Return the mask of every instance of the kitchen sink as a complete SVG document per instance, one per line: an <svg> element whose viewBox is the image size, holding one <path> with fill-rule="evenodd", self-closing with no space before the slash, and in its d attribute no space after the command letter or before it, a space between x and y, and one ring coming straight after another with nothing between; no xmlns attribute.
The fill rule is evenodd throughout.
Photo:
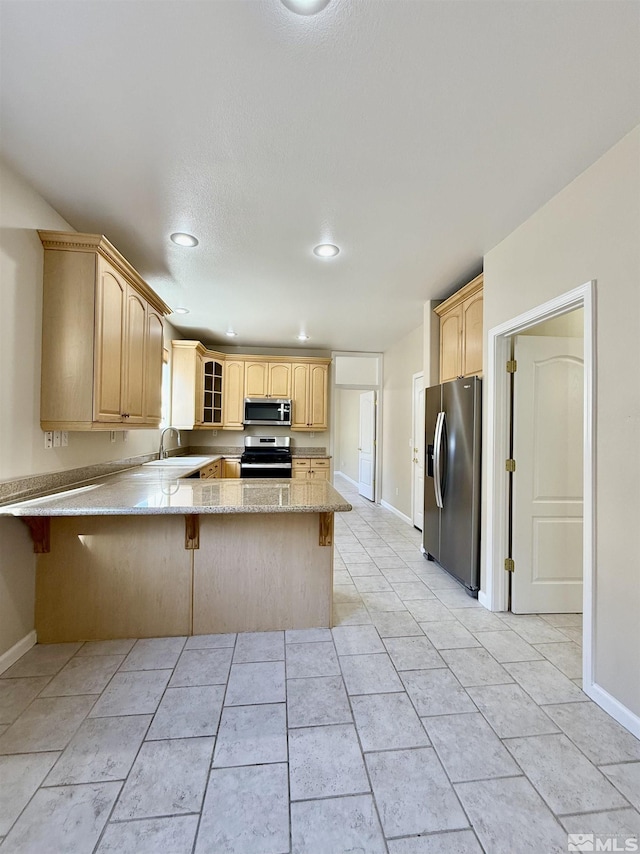
<svg viewBox="0 0 640 854"><path fill-rule="evenodd" d="M203 465L213 458L210 456L181 456L177 457L170 457L160 460L155 460L144 463L143 466L160 467L174 466L193 467Z"/></svg>

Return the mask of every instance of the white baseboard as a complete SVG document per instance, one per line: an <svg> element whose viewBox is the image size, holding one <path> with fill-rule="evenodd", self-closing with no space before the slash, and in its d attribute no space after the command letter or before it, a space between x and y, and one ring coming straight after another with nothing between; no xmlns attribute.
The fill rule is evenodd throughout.
<svg viewBox="0 0 640 854"><path fill-rule="evenodd" d="M387 502L381 499L381 506L390 511L403 520L404 522L413 527L412 519Z"/></svg>
<svg viewBox="0 0 640 854"><path fill-rule="evenodd" d="M593 685L584 687L585 693L606 712L636 737L640 739L640 717L629 709L599 685L594 683Z"/></svg>
<svg viewBox="0 0 640 854"><path fill-rule="evenodd" d="M491 604L488 597L484 591L480 590L478 592L478 601L480 605L484 606L487 610L491 610Z"/></svg>
<svg viewBox="0 0 640 854"><path fill-rule="evenodd" d="M359 485L358 482L354 480L350 477L344 473L339 471L334 471L334 476L337 475L341 476L343 478L349 482L358 489Z"/></svg>
<svg viewBox="0 0 640 854"><path fill-rule="evenodd" d="M37 643L37 635L35 630L33 630L12 647L0 656L0 673L2 673L11 666L32 647Z"/></svg>

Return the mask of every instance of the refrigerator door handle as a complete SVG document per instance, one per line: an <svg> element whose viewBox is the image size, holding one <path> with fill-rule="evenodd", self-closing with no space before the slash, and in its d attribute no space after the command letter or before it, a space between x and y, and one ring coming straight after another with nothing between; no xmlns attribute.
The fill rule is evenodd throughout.
<svg viewBox="0 0 640 854"><path fill-rule="evenodd" d="M444 429L445 411L440 411L437 416L435 429L434 444L434 487L436 504L438 508L443 509L443 502L441 476L441 465L442 441Z"/></svg>

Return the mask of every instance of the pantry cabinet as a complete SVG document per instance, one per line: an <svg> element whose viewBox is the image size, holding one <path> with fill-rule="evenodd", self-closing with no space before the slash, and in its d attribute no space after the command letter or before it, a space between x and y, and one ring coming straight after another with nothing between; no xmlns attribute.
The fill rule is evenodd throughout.
<svg viewBox="0 0 640 854"><path fill-rule="evenodd" d="M483 367L482 360L483 334L483 278L481 274L434 309L440 319L440 382L444 382L463 376L481 375Z"/></svg>
<svg viewBox="0 0 640 854"><path fill-rule="evenodd" d="M323 363L293 363L292 368L292 430L300 430L317 431L326 430L328 426L327 390L328 370L328 365Z"/></svg>
<svg viewBox="0 0 640 854"><path fill-rule="evenodd" d="M171 310L149 287L135 270L103 236L61 232L38 231L44 248L41 420L41 429L95 430L159 427L161 412L163 318Z"/></svg>

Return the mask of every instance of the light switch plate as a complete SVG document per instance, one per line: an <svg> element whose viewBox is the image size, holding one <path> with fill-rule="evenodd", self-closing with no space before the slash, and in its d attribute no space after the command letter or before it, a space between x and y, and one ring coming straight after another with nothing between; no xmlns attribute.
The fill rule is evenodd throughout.
<svg viewBox="0 0 640 854"><path fill-rule="evenodd" d="M53 446L56 447L60 447L61 445L61 431L54 431L53 438Z"/></svg>
<svg viewBox="0 0 640 854"><path fill-rule="evenodd" d="M69 437L68 431L61 431L61 446L63 447L67 447L69 443L68 440L68 435Z"/></svg>

